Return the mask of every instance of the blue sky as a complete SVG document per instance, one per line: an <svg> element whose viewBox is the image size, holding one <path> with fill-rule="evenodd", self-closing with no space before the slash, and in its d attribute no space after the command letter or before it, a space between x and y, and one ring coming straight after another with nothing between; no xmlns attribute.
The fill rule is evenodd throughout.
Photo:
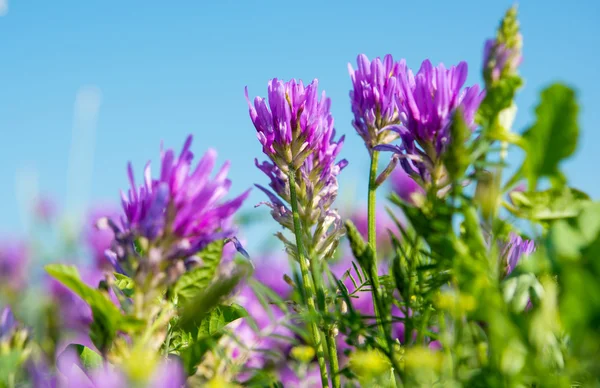
<svg viewBox="0 0 600 388"><path fill-rule="evenodd" d="M266 94L266 83L271 77L317 79L330 98L338 132L348 135L343 155L351 163L341 176L341 192L355 194L356 176L366 177L367 154L350 124L348 62L354 62L357 54L365 53L370 57L392 53L396 59L404 57L413 69L425 58L450 65L462 60L469 62L469 84L480 82L481 54L484 40L492 35L510 1L327 1L282 2L268 1L183 1L173 2L101 1L25 2L8 0L8 11L0 19L0 49L3 55L0 70L0 131L1 135L0 172L0 233L20 233L26 228L19 207L31 187L31 177L37 175L38 190L57 199L63 209L82 209L88 201L118 202L120 188L127 187L125 165L131 159L139 175L148 158L157 166L160 141L179 150L189 132L195 135L193 148L198 155L211 146L217 149L221 160L230 159L234 192L240 192L256 182L267 183L252 162L261 153L247 110L243 87L247 85L251 96ZM600 36L598 1L567 2L559 1L525 1L519 6L524 42L525 60L520 70L527 84L518 97L519 113L515 128L521 129L530 124L539 89L556 80L576 87L581 105L581 138L577 154L566 166L572 184L598 198L600 191L600 179L596 179L600 139L600 118L597 108L600 96L596 74ZM95 123L74 114L76 95L83 89L93 99L102 95ZM255 191L246 205L247 210L264 198ZM95 128L95 132L80 134L80 128ZM76 168L68 167L70 158L78 162ZM74 151L70 150L74 137L79 143ZM358 198L365 198L360 187Z"/></svg>

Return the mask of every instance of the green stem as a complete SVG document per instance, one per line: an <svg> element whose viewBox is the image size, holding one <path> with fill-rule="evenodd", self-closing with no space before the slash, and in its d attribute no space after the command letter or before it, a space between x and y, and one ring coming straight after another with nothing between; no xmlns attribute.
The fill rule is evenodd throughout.
<svg viewBox="0 0 600 388"><path fill-rule="evenodd" d="M308 261L304 255L304 245L297 200L295 177L295 170L291 167L288 174L290 189L290 198L293 217L294 231L297 248L297 258L300 264L302 279L306 302L311 318L309 324L309 328L311 332L316 350L321 377L323 387L329 387L329 383L325 358L324 349L319 329L317 323L313 320L317 313L315 306L313 284L312 278L309 269Z"/></svg>
<svg viewBox="0 0 600 388"><path fill-rule="evenodd" d="M338 360L336 339L335 335L330 331L333 329L330 329L329 335L326 336L327 340L328 348L330 359L330 371L332 382L333 388L340 388L341 384L339 370L339 364Z"/></svg>
<svg viewBox="0 0 600 388"><path fill-rule="evenodd" d="M382 322L382 311L380 303L381 298L379 297L380 287L377 262L376 225L376 195L377 185L376 185L378 161L379 157L379 151L372 151L369 179L368 194L368 241L373 253L373 260L369 272L372 283L372 295L377 324L382 335L386 336L385 328Z"/></svg>

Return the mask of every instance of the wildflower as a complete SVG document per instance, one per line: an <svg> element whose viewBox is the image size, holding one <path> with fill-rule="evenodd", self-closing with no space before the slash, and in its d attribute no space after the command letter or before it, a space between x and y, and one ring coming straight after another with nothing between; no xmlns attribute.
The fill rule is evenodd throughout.
<svg viewBox="0 0 600 388"><path fill-rule="evenodd" d="M523 38L519 30L519 24L517 18L517 9L512 6L506 13L499 27L496 38L487 40L484 47L483 74L487 85L495 85L503 78L517 76L516 70L523 60L522 53Z"/></svg>
<svg viewBox="0 0 600 388"><path fill-rule="evenodd" d="M534 241L530 240L526 240L514 232L511 231L508 242L504 243L502 247L502 257L505 264L505 274L508 275L512 272L522 257L532 254L536 249Z"/></svg>
<svg viewBox="0 0 600 388"><path fill-rule="evenodd" d="M391 55L386 55L382 61L379 57L371 61L362 53L357 58L357 67L355 71L349 63L348 67L353 86L350 92L351 106L354 116L353 125L370 152L374 146L389 143L399 136L396 132L389 130L390 126L399 124L399 111L397 95L400 87L398 77L399 71L405 62L395 63Z"/></svg>
<svg viewBox="0 0 600 388"><path fill-rule="evenodd" d="M231 222L232 217L248 195L249 190L229 201L222 200L228 192L232 182L226 178L230 164L226 162L211 180L210 175L216 161L216 152L212 149L207 151L192 171L193 154L190 150L192 139L189 135L178 158L173 150L161 151L161 166L159 178L152 179L149 162L144 171L144 182L140 187L136 186L132 165L129 163L128 172L131 187L127 195L122 192L122 201L124 212L120 226L112 220L103 219L99 222L100 226L110 226L115 233L116 245L107 255L117 270L131 272L139 265L139 260L131 260L146 255L150 266L158 264L162 268L180 259L185 259L200 251L210 243L217 240L232 237L235 231Z"/></svg>
<svg viewBox="0 0 600 388"><path fill-rule="evenodd" d="M250 117L257 131L258 138L271 162L256 163L257 167L270 178L270 187L274 192L259 185L256 186L268 196L273 218L287 229L293 230L292 213L288 205L291 204L290 174L294 174L299 214L304 223L305 228L314 228L314 233L306 245L313 247L316 255L327 257L332 254L343 231L342 223L338 213L330 207L337 196L338 187L337 176L348 163L344 160L335 162L343 144L344 136L336 140L329 100L324 93L318 98L318 81L315 80L305 87L302 81L291 80L285 83L277 78L269 81L268 94L268 102L257 96L251 104L246 88L246 97L248 101ZM295 255L294 245L279 234L279 238L283 240L291 254Z"/></svg>
<svg viewBox="0 0 600 388"><path fill-rule="evenodd" d="M450 127L454 116L457 112L461 113L466 124L470 129L475 129L474 116L484 96L477 85L462 89L467 77L467 65L464 61L447 69L442 63L434 68L429 60L425 60L415 76L409 68L399 73L401 91L398 95L401 120L399 125L393 128L400 134L402 142L400 146L385 145L378 146L377 149L394 151L400 155L400 163L403 168L410 176L418 178L424 182L431 182L433 169L441 162L440 157L446 149L450 141Z"/></svg>
<svg viewBox="0 0 600 388"><path fill-rule="evenodd" d="M499 81L502 74L514 74L522 61L522 39L520 34L517 36L519 37L515 46L511 47L495 39L490 39L486 41L484 49L484 60L483 65L485 79L490 83L494 83Z"/></svg>
<svg viewBox="0 0 600 388"><path fill-rule="evenodd" d="M105 254L105 250L110 249L114 236L110 230L97 228L96 226L100 220L107 218L118 221L119 213L116 207L104 205L100 205L91 209L87 216L87 221L84 232L84 236L86 244L90 250L97 268L105 268L110 265Z"/></svg>

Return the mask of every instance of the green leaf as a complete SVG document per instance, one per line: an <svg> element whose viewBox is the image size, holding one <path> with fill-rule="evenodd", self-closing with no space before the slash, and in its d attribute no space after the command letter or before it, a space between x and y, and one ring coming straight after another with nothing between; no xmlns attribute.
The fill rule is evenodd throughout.
<svg viewBox="0 0 600 388"><path fill-rule="evenodd" d="M201 291L208 287L215 275L222 257L224 243L223 239L210 244L197 255L202 259L202 267L196 268L183 274L173 287L173 294L177 299L179 304L184 304L190 300Z"/></svg>
<svg viewBox="0 0 600 388"><path fill-rule="evenodd" d="M240 281L248 275L250 269L239 266L237 271L229 277L218 279L203 290L198 293L180 308L180 315L179 326L186 331L191 331L217 306L221 303L221 301L231 293Z"/></svg>
<svg viewBox="0 0 600 388"><path fill-rule="evenodd" d="M102 366L103 362L102 356L91 349L83 345L77 344L70 344L63 353L69 351L73 351L77 354L82 365L86 372L94 370Z"/></svg>
<svg viewBox="0 0 600 388"><path fill-rule="evenodd" d="M540 104L536 108L536 121L523 135L528 144L528 150L525 162L525 168L531 190L536 188L538 179L542 177L559 177L559 163L573 154L576 150L579 131L577 120L578 108L575 97L575 92L567 86L560 84L555 84L542 91Z"/></svg>
<svg viewBox="0 0 600 388"><path fill-rule="evenodd" d="M584 206L591 202L587 194L575 189L566 187L561 189L555 188L543 191L535 192L524 192L514 191L510 193L510 198L513 206L506 205L507 209L516 216L533 221L548 221L567 218L572 218L578 216Z"/></svg>
<svg viewBox="0 0 600 388"><path fill-rule="evenodd" d="M77 268L74 266L58 264L52 264L45 267L49 275L53 277L80 297L90 306L93 316L93 321L90 327L90 337L96 347L103 351L111 344L118 330L121 330L121 323L127 323L118 307L114 305L105 293L100 290L92 288L85 284L81 279ZM128 329L129 325L124 325L123 329Z"/></svg>
<svg viewBox="0 0 600 388"><path fill-rule="evenodd" d="M207 315L203 318L198 327L192 330L192 337L196 339L185 348L180 350L180 356L183 362L187 375L193 375L206 352L210 350L223 335L225 326L238 319L248 315L244 308L236 304L230 305L223 305L216 307ZM188 339L190 334L186 334Z"/></svg>

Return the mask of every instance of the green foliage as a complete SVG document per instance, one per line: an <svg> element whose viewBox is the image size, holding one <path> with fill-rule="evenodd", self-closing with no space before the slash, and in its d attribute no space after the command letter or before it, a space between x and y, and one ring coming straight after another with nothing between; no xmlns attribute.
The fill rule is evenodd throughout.
<svg viewBox="0 0 600 388"><path fill-rule="evenodd" d="M567 86L560 84L554 84L542 91L541 100L536 109L536 121L523 135L528 144L528 150L525 162L525 167L530 189L535 190L538 180L543 177L553 178L560 181L564 180L559 170L559 165L562 160L572 155L576 151L579 128L577 120L578 108L575 98L575 92Z"/></svg>
<svg viewBox="0 0 600 388"><path fill-rule="evenodd" d="M465 144L471 134L471 130L467 126L463 118L463 114L459 111L455 112L452 123L450 127L450 135L452 139L444 156L444 164L450 176L453 181L463 176L471 160Z"/></svg>
<svg viewBox="0 0 600 388"><path fill-rule="evenodd" d="M184 365L187 375L193 375L196 371L197 367L206 353L214 347L218 341L224 334L224 329L226 325L248 315L244 308L235 304L229 305L220 305L211 310L200 322L198 326L187 331L183 327L179 332L181 336L186 338L189 342L187 346L179 350L179 353Z"/></svg>
<svg viewBox="0 0 600 388"><path fill-rule="evenodd" d="M228 277L218 279L206 288L198 293L181 307L179 314L180 319L178 323L182 330L186 331L190 331L197 327L211 311L221 303L223 299L230 295L239 282L248 275L247 269L241 268L240 270Z"/></svg>
<svg viewBox="0 0 600 388"><path fill-rule="evenodd" d="M95 345L101 350L106 350L110 345L115 337L118 330L129 331L132 320L124 318L117 306L114 305L105 292L87 286L81 279L77 268L73 266L57 264L52 264L45 267L49 275L53 277L85 301L91 308L94 320L90 328L90 337Z"/></svg>
<svg viewBox="0 0 600 388"><path fill-rule="evenodd" d="M202 261L202 265L199 267L185 273L180 277L173 287L172 294L177 300L178 304L182 305L189 301L201 291L205 289L212 281L215 276L218 267L221 260L224 244L224 240L218 240L210 244L198 254Z"/></svg>
<svg viewBox="0 0 600 388"><path fill-rule="evenodd" d="M565 187L560 188L554 188L543 191L525 192L515 191L509 194L513 205L506 204L506 208L517 217L537 222L546 222L559 219L576 217L580 212L583 207L590 203L590 198L584 193L578 190Z"/></svg>
<svg viewBox="0 0 600 388"><path fill-rule="evenodd" d="M84 370L89 372L102 366L103 362L102 356L97 353L89 348L83 345L77 344L72 344L67 347L63 353L68 352L74 352L78 357Z"/></svg>

